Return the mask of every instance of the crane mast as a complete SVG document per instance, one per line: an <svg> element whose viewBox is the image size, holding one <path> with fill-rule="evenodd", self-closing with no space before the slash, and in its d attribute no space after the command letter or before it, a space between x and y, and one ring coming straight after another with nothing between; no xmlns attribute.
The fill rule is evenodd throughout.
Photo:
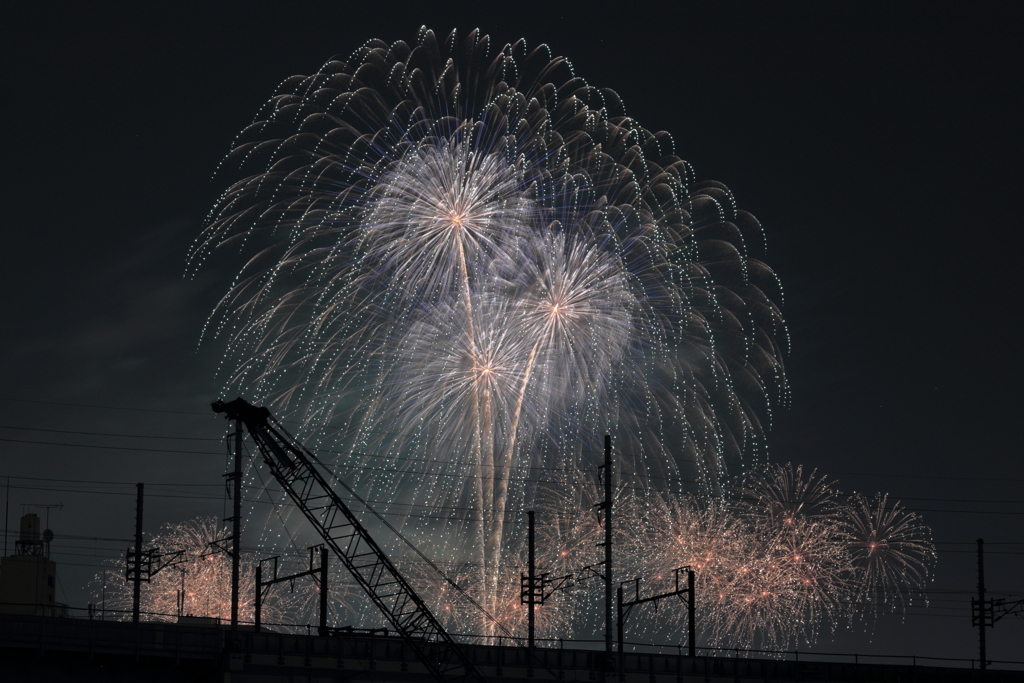
<svg viewBox="0 0 1024 683"><path fill-rule="evenodd" d="M270 413L266 407L254 407L239 397L229 402L218 400L212 404L213 410L246 425L272 474L373 602L438 682L474 681L483 683L483 677L344 502L336 495L324 476L315 466L316 458L290 435Z"/></svg>

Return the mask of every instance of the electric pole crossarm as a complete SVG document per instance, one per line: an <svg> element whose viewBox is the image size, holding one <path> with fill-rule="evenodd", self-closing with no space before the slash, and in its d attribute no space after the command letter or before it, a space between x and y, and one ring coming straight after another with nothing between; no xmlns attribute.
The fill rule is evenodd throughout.
<svg viewBox="0 0 1024 683"><path fill-rule="evenodd" d="M261 452L270 471L368 596L438 681L485 681L479 672L404 578L348 507L336 494L314 464L315 457L297 445L279 424L271 425L272 417L267 409L253 407L240 398L228 403L220 401L213 404L214 411L244 422Z"/></svg>
<svg viewBox="0 0 1024 683"><path fill-rule="evenodd" d="M304 571L285 576L278 576L276 570L276 561L275 564L275 569L273 577L265 580L261 580L261 585L265 587L307 576L312 576L314 580L319 581L320 568L312 566L312 555L313 551L323 546L314 546L310 548L311 555L310 568ZM279 559L275 557L274 560Z"/></svg>
<svg viewBox="0 0 1024 683"><path fill-rule="evenodd" d="M309 548L309 569L304 571L285 576L278 576L278 556L262 559L257 562L255 576L255 600L254 604L255 626L256 633L261 631L262 606L271 586L287 581L292 582L299 578L310 576L319 588L320 594L319 635L329 635L327 624L327 548L323 545L317 545ZM273 562L273 571L271 579L263 580L263 562ZM320 562L320 567L314 567L314 556L319 550Z"/></svg>
<svg viewBox="0 0 1024 683"><path fill-rule="evenodd" d="M1024 616L1024 599L1008 603L1003 599L997 599L993 601L993 623L998 621L1007 616Z"/></svg>
<svg viewBox="0 0 1024 683"><path fill-rule="evenodd" d="M164 569L169 568L183 564L187 562L186 550L179 550L165 555L158 552L160 548L155 548L148 552L152 553L152 562L156 564L155 568L151 569L150 576L154 576Z"/></svg>
<svg viewBox="0 0 1024 683"><path fill-rule="evenodd" d="M572 582L573 575L569 574L551 579L547 578L547 573L540 576L541 582L541 591L539 604L545 604L545 601L552 597L555 592L562 590L566 590L575 586Z"/></svg>
<svg viewBox="0 0 1024 683"><path fill-rule="evenodd" d="M634 607L651 602L655 602L672 597L678 597L686 603L688 614L688 632L689 656L695 656L694 590L695 591L694 573L688 565L674 569L676 590L646 597L640 597L640 578L620 583L617 593L618 601L618 651L621 657L624 644L624 627L630 613ZM635 586L635 596L633 600L625 601L622 586L633 582ZM687 580L685 587L680 587L680 574L685 572ZM682 598L686 595L687 599Z"/></svg>
<svg viewBox="0 0 1024 683"><path fill-rule="evenodd" d="M535 528L534 511L528 511L528 574L521 574L521 604L528 605L528 648L532 655L535 644L535 605L541 605L557 591L572 587L571 581L572 574L550 579L550 573L543 573L537 576L535 561ZM529 671L532 677L532 664Z"/></svg>
<svg viewBox="0 0 1024 683"><path fill-rule="evenodd" d="M972 598L972 626L984 626L992 628L995 623L1008 616L1024 616L1024 600L1019 600L1007 603L1005 599L989 599L979 602L978 598Z"/></svg>

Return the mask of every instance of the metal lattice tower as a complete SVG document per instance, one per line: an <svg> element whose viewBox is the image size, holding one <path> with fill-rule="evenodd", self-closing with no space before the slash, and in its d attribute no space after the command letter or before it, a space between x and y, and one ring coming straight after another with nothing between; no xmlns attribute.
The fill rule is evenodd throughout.
<svg viewBox="0 0 1024 683"><path fill-rule="evenodd" d="M292 437L271 415L267 408L253 406L238 398L230 402L218 401L212 404L214 411L245 424L274 476L368 596L436 679L443 682L472 681L485 682L483 677L344 502L335 493L323 475L315 466L316 458Z"/></svg>

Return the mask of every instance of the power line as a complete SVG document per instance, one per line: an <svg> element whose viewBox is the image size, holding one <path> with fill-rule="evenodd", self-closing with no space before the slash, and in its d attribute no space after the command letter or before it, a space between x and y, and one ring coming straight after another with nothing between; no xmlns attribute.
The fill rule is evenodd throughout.
<svg viewBox="0 0 1024 683"><path fill-rule="evenodd" d="M1017 483L1024 482L1024 479L1003 477L995 478L982 477L929 475L917 474L909 475L886 473L883 475L879 473L849 472L833 471L826 473L830 475L885 477L907 478L918 479L931 479L961 481L1013 482Z"/></svg>
<svg viewBox="0 0 1024 683"><path fill-rule="evenodd" d="M131 492L74 489L73 488L15 485L11 488L22 490L37 490L54 492L128 496L136 495ZM965 514L1016 515L1024 515L1024 511L1001 511L921 508L902 507L906 511L921 512ZM402 503L394 501L383 501L377 500L372 502L377 505L396 505L408 507L417 507L432 510L457 510L471 512L480 512L479 508L463 506L411 503ZM152 497L204 500L222 500L224 496L209 496L179 493L151 493ZM279 494L284 495L282 491L251 486L245 486L247 490L265 491L269 494ZM246 502L268 503L255 497L255 499L245 499ZM183 486L203 486L220 488L222 484L212 485L180 485ZM16 479L28 479L46 481L44 478L10 477ZM105 485L128 486L127 482ZM60 480L71 483L86 483L73 480ZM432 516L418 516L422 518L445 519ZM964 551L948 550L943 552L972 552ZM945 499L951 502L962 502L955 499ZM998 551L992 551L1004 554L1017 554ZM281 505L291 505L283 501Z"/></svg>
<svg viewBox="0 0 1024 683"><path fill-rule="evenodd" d="M21 480L57 482L135 487L137 482L104 480L64 479L45 477L37 477L14 475L0 475L0 477ZM976 499L942 498L923 498L888 495L899 504L904 500L923 500L933 502L968 503L1013 504L1024 504L1024 501L1010 500ZM156 482L151 485L157 487L171 487L222 488L223 484L177 483L167 482ZM521 479L516 481L531 483L551 483L546 480L532 479ZM1018 542L1005 542L999 543L986 541L987 545L1013 544L1018 545L1024 545L1024 541ZM957 543L974 546L977 541L951 542L932 541L935 543ZM384 468L374 468L351 466L362 470L395 471ZM635 487L623 487L624 489L645 491L649 490ZM407 472L404 474L436 474L424 472ZM460 476L451 474L435 473L439 476ZM260 487L245 486L249 489L260 489ZM498 477L492 477L488 479L498 479ZM51 489L57 491L62 489Z"/></svg>
<svg viewBox="0 0 1024 683"><path fill-rule="evenodd" d="M177 411L173 410L132 407L108 406L89 404L68 403L5 397L0 397L0 400L16 402L48 405L116 410L132 411L139 412L149 412L171 414L194 415L210 415L206 412Z"/></svg>
<svg viewBox="0 0 1024 683"><path fill-rule="evenodd" d="M117 450L137 452L148 452L180 454L201 455L215 455L219 456L224 454L219 452L204 452L146 448L83 444L73 444L67 443L38 441L18 439L0 438L0 442L18 443L70 447L87 448L105 450Z"/></svg>
<svg viewBox="0 0 1024 683"><path fill-rule="evenodd" d="M210 416L209 412L188 411L118 406L111 406L50 401L8 397L0 397L0 400L23 403L111 410L203 416ZM911 478L916 479L931 479L961 481L1024 482L1024 479L1003 477L979 477L928 475L916 474L908 475L889 473L882 475L877 472L853 472L833 471L826 473L830 475ZM393 430L366 430L363 434L399 434ZM338 435L357 433L359 428L350 426L345 429L336 431ZM649 478L662 479L681 478L681 475L669 477L660 477L652 475L643 475ZM191 437L134 437L138 438L159 438L187 439ZM23 441L0 439L0 441L19 442ZM66 444L54 444L44 443L44 445L68 445ZM6 427L12 429L28 429L28 428ZM690 483L697 483L692 480L681 480ZM530 467L527 469L550 469ZM38 430L42 431L60 431L58 430ZM181 452L179 451L160 451L164 452ZM203 440L200 436L195 440ZM581 452L597 452L585 450Z"/></svg>
<svg viewBox="0 0 1024 683"><path fill-rule="evenodd" d="M129 486L134 487L137 482L102 480L61 479L46 477L37 477L10 475L0 475L0 477L8 477L12 479L20 479L38 481L43 481L66 482L80 484L101 484L121 486ZM157 482L153 486L203 487L214 487L221 488L224 484L206 484Z"/></svg>
<svg viewBox="0 0 1024 683"><path fill-rule="evenodd" d="M0 442L21 443L106 450L114 450L138 452L168 453L190 455L223 455L223 453L118 446L83 444L0 438ZM400 476L421 475L467 479L476 478L490 480L496 480L503 477L428 471L398 470L361 465L335 463L335 467L342 467L362 471L383 471L396 474ZM1007 500L953 499L889 496L898 503L904 500L918 500L934 502L958 502L988 504L1024 504L1024 501ZM967 514L1024 515L1024 511L1001 511L951 510L904 507L907 511ZM668 480L669 477L624 472L623 476L637 476L645 479ZM531 479L523 477L516 480L525 483L551 483L551 479ZM451 465L457 463L434 459L415 459L423 461ZM133 438L165 438L163 437L139 437L135 435L125 435L105 434L109 436L123 436ZM637 491L648 491L645 487L625 487ZM523 469L543 469L549 471L556 470L545 468L528 467ZM196 436L195 440L204 440ZM692 480L683 480L692 484ZM353 451L348 454L358 453Z"/></svg>
<svg viewBox="0 0 1024 683"><path fill-rule="evenodd" d="M0 439L0 441L19 443L113 450L186 454L221 455L218 453L99 445L12 439ZM221 441L223 437L171 437L113 433L89 432L8 426L0 426L1 429L6 429L128 438L165 439L204 441ZM493 479L501 478L454 473L406 471L402 473L411 475L428 474L434 476ZM623 472L623 476L636 476L644 479L665 480L677 479L686 483L697 483L674 475L666 476ZM393 472L396 470L335 462L335 467L342 467L364 471L373 470ZM1024 501L963 499L958 501L985 504L1022 504ZM426 458L396 457L396 460L416 461L437 463L443 465L453 465L452 461ZM937 502L952 502L957 499L906 497L892 496L901 500L917 500ZM334 455L359 455L369 458L368 454L357 451L340 451L326 450ZM540 469L546 471L560 471L564 468L531 467L515 467L515 469ZM920 478L943 479L964 479L964 477L942 477L933 475L923 476ZM834 472L830 474L862 475L867 473ZM945 512L944 510L922 509L913 510L925 512ZM994 512L994 514L1024 514L1024 512ZM949 512L982 513L979 511L966 511L954 510ZM1011 479L1000 479L1000 481L1019 481ZM525 479L523 481L545 481ZM504 466L494 466L500 470Z"/></svg>
<svg viewBox="0 0 1024 683"><path fill-rule="evenodd" d="M222 441L224 437L193 437L171 436L160 436L116 433L100 432L94 432L25 427L20 427L4 425L0 425L0 429L68 434L99 436L106 436L124 438L157 439L164 440L185 440L208 441Z"/></svg>

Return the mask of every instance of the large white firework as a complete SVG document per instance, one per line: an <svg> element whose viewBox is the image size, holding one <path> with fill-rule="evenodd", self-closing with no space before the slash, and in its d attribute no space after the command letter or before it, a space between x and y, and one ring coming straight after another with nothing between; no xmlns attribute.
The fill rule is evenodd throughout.
<svg viewBox="0 0 1024 683"><path fill-rule="evenodd" d="M675 155L669 134L649 132L625 114L615 92L590 86L544 46L528 52L523 41L499 47L475 31L460 42L453 33L443 40L424 28L416 44L369 42L347 60L331 60L315 74L288 79L237 141L225 165L241 173L220 198L190 258L196 268L215 251L241 253L243 265L210 322L210 333L226 341L228 384L297 423L300 438L342 450L336 471L368 496L378 492L434 513L405 518L404 530L452 562L475 558L486 605L496 609L499 568L509 562L524 510L537 502L539 473L552 466L581 471L596 465L595 447L606 432L615 439L616 467L643 481L687 477L709 492L718 492L730 462L760 458L771 400L786 393L780 352L786 333L779 310L764 290L778 291L773 273L746 250L764 243L759 225L719 182L695 182L690 166Z"/></svg>

